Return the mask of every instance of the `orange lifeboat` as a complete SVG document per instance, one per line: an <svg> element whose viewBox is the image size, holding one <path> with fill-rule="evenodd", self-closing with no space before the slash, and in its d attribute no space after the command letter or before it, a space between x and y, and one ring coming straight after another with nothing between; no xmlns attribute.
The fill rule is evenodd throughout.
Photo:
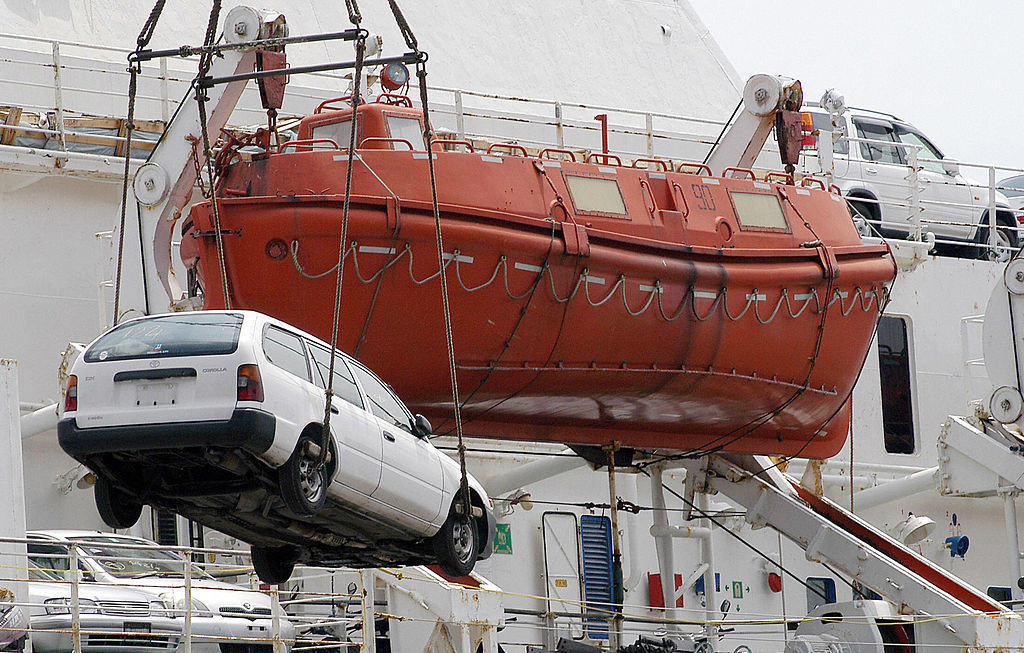
<svg viewBox="0 0 1024 653"><path fill-rule="evenodd" d="M819 183L810 187L723 176L694 165L677 170L654 160L627 167L612 155L592 155L584 163L567 152L544 150L535 158L514 144L476 153L468 143L434 141L434 154L459 386L466 434L501 438L704 452L725 451L824 458L841 449L849 429L851 395L896 267L886 247L862 243L842 198ZM429 416L439 434L454 429L427 155L422 135L422 114L404 99L386 96L358 107L357 159L354 165L338 346L368 364L415 410ZM260 310L330 340L352 111L325 103L299 125L298 140L271 153L226 165L217 194L231 307ZM206 309L225 307L211 203L196 204L183 226L182 256L203 294Z"/></svg>

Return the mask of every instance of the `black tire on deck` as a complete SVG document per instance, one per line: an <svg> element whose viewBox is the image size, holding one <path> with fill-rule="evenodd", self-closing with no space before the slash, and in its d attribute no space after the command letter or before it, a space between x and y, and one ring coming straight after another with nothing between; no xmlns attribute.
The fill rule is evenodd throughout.
<svg viewBox="0 0 1024 653"><path fill-rule="evenodd" d="M256 574L263 582L271 584L280 584L288 581L293 571L299 556L296 548L291 546L275 547L265 547L251 546L251 560Z"/></svg>
<svg viewBox="0 0 1024 653"><path fill-rule="evenodd" d="M105 477L97 475L94 487L94 496L98 512L104 523L115 529L121 529L130 528L139 520L143 506L135 497L114 487Z"/></svg>

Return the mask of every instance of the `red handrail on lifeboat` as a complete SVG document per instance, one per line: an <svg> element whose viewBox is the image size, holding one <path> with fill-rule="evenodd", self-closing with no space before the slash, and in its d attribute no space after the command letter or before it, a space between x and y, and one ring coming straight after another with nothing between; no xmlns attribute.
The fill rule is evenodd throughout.
<svg viewBox="0 0 1024 653"><path fill-rule="evenodd" d="M381 93L376 100L379 103L387 104L397 106L402 106L412 108L413 106L409 97L404 95L387 93Z"/></svg>
<svg viewBox="0 0 1024 653"><path fill-rule="evenodd" d="M712 176L712 171L706 164L693 162L681 162L676 168L676 172L688 174L700 174L702 173L707 176ZM684 167L688 167L695 168L695 171L691 172L684 170Z"/></svg>
<svg viewBox="0 0 1024 653"><path fill-rule="evenodd" d="M358 145L357 149L365 149L368 144L374 144L381 143L386 144L401 143L406 145L411 152L415 149L410 141L406 139L400 138L376 137L365 137Z"/></svg>
<svg viewBox="0 0 1024 653"><path fill-rule="evenodd" d="M638 158L633 161L632 168L642 169L637 165L640 163L655 164L661 167L663 171L667 172L671 171L670 163L662 159L646 158ZM649 170L651 169L648 167L643 168Z"/></svg>
<svg viewBox="0 0 1024 653"><path fill-rule="evenodd" d="M333 149L341 149L335 140L324 138L317 138L313 139L300 139L288 141L279 146L278 153L281 153L290 146L299 147L310 147L312 150L312 146L318 143L325 143L333 146Z"/></svg>
<svg viewBox="0 0 1024 653"><path fill-rule="evenodd" d="M603 163L605 165L614 165L622 168L622 162L620 157L616 155L606 153L592 152L587 155L586 160L587 163L595 162L599 164ZM614 159L614 163L610 162Z"/></svg>
<svg viewBox="0 0 1024 653"><path fill-rule="evenodd" d="M544 159L559 160L552 157L544 156L550 153L561 154L567 155L569 159L573 162L577 161L575 154L570 150L558 148L544 148L539 151L537 159Z"/></svg>
<svg viewBox="0 0 1024 653"><path fill-rule="evenodd" d="M528 156L526 149L521 145L509 143L495 143L488 147L487 154L492 154L493 148L505 148L509 150L510 154L517 151L521 152L521 156L526 157Z"/></svg>

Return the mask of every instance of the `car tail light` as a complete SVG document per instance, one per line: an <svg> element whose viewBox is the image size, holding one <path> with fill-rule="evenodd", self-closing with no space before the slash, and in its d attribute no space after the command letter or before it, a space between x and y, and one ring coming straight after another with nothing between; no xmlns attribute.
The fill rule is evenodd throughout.
<svg viewBox="0 0 1024 653"><path fill-rule="evenodd" d="M64 404L64 412L77 411L78 380L76 375L69 375L67 386L65 393Z"/></svg>
<svg viewBox="0 0 1024 653"><path fill-rule="evenodd" d="M239 365L237 377L237 401L251 401L262 402L264 399L263 388L259 372L258 366L254 364Z"/></svg>
<svg viewBox="0 0 1024 653"><path fill-rule="evenodd" d="M801 131L803 135L802 140L802 148L816 148L816 138L814 134L814 127L812 114L808 112L801 112Z"/></svg>

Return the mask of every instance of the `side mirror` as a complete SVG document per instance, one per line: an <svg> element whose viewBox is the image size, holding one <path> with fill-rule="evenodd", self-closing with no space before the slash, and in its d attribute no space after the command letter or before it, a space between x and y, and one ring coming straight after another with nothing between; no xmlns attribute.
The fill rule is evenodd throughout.
<svg viewBox="0 0 1024 653"><path fill-rule="evenodd" d="M428 419L420 414L414 416L414 433L417 437L424 438L428 436L432 433L432 427Z"/></svg>
<svg viewBox="0 0 1024 653"><path fill-rule="evenodd" d="M952 176L958 175L960 171L958 162L954 160L947 159L943 159L942 162L943 169L947 175Z"/></svg>

